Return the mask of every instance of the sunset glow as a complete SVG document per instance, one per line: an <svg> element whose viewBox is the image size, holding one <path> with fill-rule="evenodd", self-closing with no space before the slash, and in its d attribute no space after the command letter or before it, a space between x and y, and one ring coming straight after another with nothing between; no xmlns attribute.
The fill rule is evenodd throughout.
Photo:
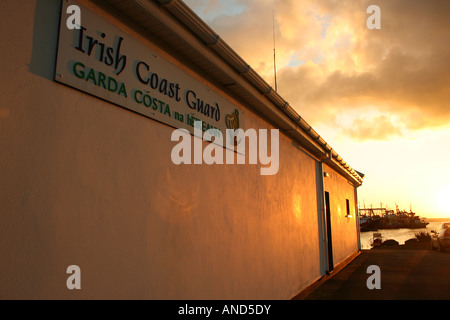
<svg viewBox="0 0 450 320"><path fill-rule="evenodd" d="M379 206L380 202L394 209L397 202L399 209L412 210L422 217L450 217L450 174L449 170L450 148L450 22L448 18L450 2L445 0L431 2L420 0L381 0L376 3L381 8L381 30L369 30L366 24L369 15L365 11L374 1L250 0L217 1L197 0L185 0L187 4L201 17L243 58L270 84L274 84L273 63L273 28L276 39L278 91L353 168L366 174L363 186L359 190L359 204Z"/></svg>
<svg viewBox="0 0 450 320"><path fill-rule="evenodd" d="M446 185L448 186L445 186L437 192L436 203L437 203L437 207L436 209L443 213L446 217L450 217L450 204L449 200L450 190L450 185Z"/></svg>

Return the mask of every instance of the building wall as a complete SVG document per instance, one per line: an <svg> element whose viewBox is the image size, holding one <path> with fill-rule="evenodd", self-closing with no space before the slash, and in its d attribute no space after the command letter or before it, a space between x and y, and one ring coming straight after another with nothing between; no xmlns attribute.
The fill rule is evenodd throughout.
<svg viewBox="0 0 450 320"><path fill-rule="evenodd" d="M260 176L260 165L173 165L170 156L175 143L170 139L173 128L53 81L60 14L60 0L28 0L3 2L0 23L0 36L4 50L0 50L0 84L3 93L0 106L0 217L0 257L0 298L73 299L288 299L322 275L317 202L315 162L284 135L280 134L280 162L278 175ZM357 251L351 223L336 210L337 217L333 222L336 261ZM81 290L68 291L66 268L74 264L81 268ZM272 128L243 105L239 105L246 113L246 128ZM341 203L347 191L334 192L332 188L341 188L346 180L334 173L326 184ZM108 18L133 36L140 37L118 21ZM98 10L99 15L109 17Z"/></svg>
<svg viewBox="0 0 450 320"><path fill-rule="evenodd" d="M341 262L358 250L358 230L356 220L356 212L355 187L351 184L345 178L333 171L330 167L325 164L324 167L324 172L329 173L328 177L324 178L325 191L329 192L331 217L331 224L333 247L333 259L335 266ZM348 199L350 216L347 216L347 201Z"/></svg>

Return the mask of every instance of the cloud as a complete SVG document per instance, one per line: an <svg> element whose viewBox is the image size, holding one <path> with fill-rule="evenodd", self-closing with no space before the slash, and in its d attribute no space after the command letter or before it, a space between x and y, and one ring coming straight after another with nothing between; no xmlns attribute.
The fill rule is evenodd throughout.
<svg viewBox="0 0 450 320"><path fill-rule="evenodd" d="M450 1L444 0L425 1L421 0L363 0L358 1L312 0L255 0L215 1L208 4L221 10L208 9L215 14L205 15L199 4L209 2L200 0L187 0L200 15L208 17L207 22L256 70L269 82L273 82L273 57L272 14L275 9L278 77L278 92L313 126L336 122L341 115L351 113L355 120L353 129L338 127L341 132L358 140L369 139L386 139L401 134L400 127L409 130L418 130L450 124L450 21L447 16L450 11ZM366 26L367 14L365 9L372 4L377 4L381 10L381 30L369 30ZM378 113L367 115L368 108L375 109ZM375 126L369 133L366 128L370 125ZM394 117L398 123L391 123ZM381 130L382 123L386 130Z"/></svg>
<svg viewBox="0 0 450 320"><path fill-rule="evenodd" d="M362 117L354 119L350 125L341 128L341 133L351 137L356 141L373 140L379 140L390 139L393 137L402 136L403 134L401 129L393 120L390 116L386 115L381 115L370 118Z"/></svg>

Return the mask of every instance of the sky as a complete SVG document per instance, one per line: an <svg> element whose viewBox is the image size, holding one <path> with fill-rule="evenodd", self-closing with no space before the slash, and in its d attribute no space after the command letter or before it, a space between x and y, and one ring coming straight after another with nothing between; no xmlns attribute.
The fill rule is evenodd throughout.
<svg viewBox="0 0 450 320"><path fill-rule="evenodd" d="M184 0L187 4L209 25L255 70L274 88L273 46L275 33L278 93L355 169L365 174L363 185L358 190L360 207L384 207L411 210L423 218L450 217L450 18L450 0L203 0ZM374 12L366 12L371 4L380 7L380 29L369 29L366 24Z"/></svg>

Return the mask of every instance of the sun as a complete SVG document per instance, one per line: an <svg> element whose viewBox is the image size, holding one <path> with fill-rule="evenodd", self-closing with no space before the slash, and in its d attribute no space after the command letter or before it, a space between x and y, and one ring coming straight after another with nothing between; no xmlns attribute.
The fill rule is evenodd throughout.
<svg viewBox="0 0 450 320"><path fill-rule="evenodd" d="M443 217L450 217L450 186L446 186L441 188L437 191L436 200L436 210L438 210L438 213Z"/></svg>

